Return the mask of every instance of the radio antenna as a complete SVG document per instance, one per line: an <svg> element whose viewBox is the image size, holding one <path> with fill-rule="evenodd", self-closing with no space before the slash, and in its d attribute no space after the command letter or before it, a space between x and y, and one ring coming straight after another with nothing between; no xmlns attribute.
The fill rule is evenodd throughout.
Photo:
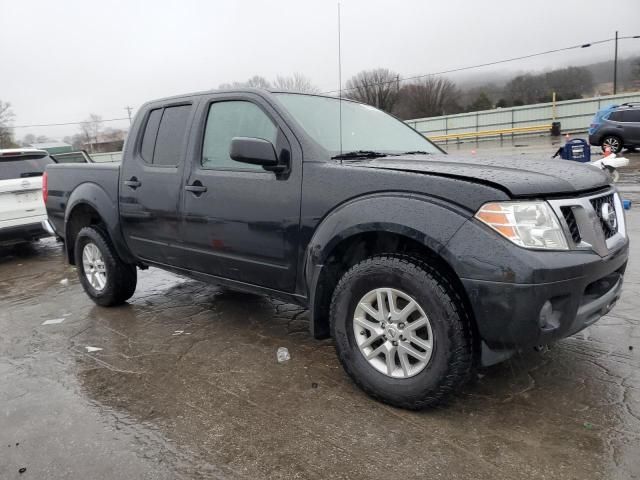
<svg viewBox="0 0 640 480"><path fill-rule="evenodd" d="M340 160L341 165L342 163L343 145L342 138L343 134L342 129L342 86L341 57L341 22L340 1L337 5L338 29L338 66L339 88L339 130Z"/></svg>

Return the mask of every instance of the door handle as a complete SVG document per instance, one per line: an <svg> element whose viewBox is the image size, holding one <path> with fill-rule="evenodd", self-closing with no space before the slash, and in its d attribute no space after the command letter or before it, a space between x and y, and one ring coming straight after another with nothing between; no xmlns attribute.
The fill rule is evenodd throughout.
<svg viewBox="0 0 640 480"><path fill-rule="evenodd" d="M207 187L203 185L200 181L197 180L190 185L187 185L183 188L187 191L191 192L195 195L198 196L207 191Z"/></svg>
<svg viewBox="0 0 640 480"><path fill-rule="evenodd" d="M134 176L135 177L132 177L128 180L124 181L124 184L129 187L135 190L137 188L141 186L142 185L140 181Z"/></svg>

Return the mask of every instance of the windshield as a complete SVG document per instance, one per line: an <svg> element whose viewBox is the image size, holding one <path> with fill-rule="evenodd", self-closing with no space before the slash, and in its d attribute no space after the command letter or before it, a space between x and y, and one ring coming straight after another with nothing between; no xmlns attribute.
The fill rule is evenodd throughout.
<svg viewBox="0 0 640 480"><path fill-rule="evenodd" d="M350 101L341 101L336 98L286 93L276 93L277 97L311 137L333 155L343 152L366 151L374 151L384 153L398 153L422 151L428 153L442 153L439 149L424 137L399 120L373 107ZM340 120L340 103L342 103L342 150L340 146L339 124Z"/></svg>
<svg viewBox="0 0 640 480"><path fill-rule="evenodd" d="M35 158L22 158L8 159L0 158L0 180L4 180L20 178L25 178L35 176L42 176L46 166L54 162L47 156L43 157Z"/></svg>

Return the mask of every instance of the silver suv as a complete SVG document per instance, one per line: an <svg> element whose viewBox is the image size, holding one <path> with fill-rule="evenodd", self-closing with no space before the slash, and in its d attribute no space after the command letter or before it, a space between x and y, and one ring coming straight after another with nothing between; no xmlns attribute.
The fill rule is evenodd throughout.
<svg viewBox="0 0 640 480"><path fill-rule="evenodd" d="M612 107L599 111L595 116L589 130L589 142L591 145L600 146L603 151L610 146L612 153L618 153L624 148L629 148L640 147L640 102L634 102Z"/></svg>

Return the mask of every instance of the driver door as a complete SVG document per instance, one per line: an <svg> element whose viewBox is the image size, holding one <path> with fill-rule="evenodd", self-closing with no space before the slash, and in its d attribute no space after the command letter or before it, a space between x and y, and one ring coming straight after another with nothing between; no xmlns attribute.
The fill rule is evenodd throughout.
<svg viewBox="0 0 640 480"><path fill-rule="evenodd" d="M300 214L300 193L302 174L301 151L295 138L272 108L257 95L215 95L202 103L198 113L200 126L191 161L190 170L185 176L182 206L182 248L188 251L187 260L189 269L208 274L283 291L294 291L297 263ZM272 142L278 155L290 157L290 171L285 175L277 175L258 166L233 161L228 154L233 137L248 137L261 138Z"/></svg>

